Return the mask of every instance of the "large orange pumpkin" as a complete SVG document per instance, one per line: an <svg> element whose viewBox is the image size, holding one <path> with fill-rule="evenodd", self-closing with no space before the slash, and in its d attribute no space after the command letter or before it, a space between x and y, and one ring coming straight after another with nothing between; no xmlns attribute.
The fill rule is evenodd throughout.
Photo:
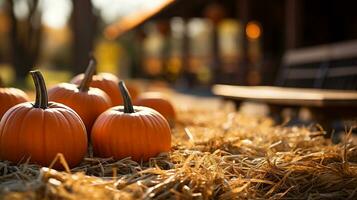
<svg viewBox="0 0 357 200"><path fill-rule="evenodd" d="M173 106L170 102L165 96L160 93L156 92L148 92L140 95L134 103L134 105L143 106L149 107L157 111L164 116L171 126L174 126L176 115L175 110Z"/></svg>
<svg viewBox="0 0 357 200"><path fill-rule="evenodd" d="M98 73L100 74L95 74L91 83L90 84L91 87L99 88L100 89L107 93L111 100L113 106L122 105L123 101L119 89L118 91L118 86L119 80L115 75L108 73ZM84 77L84 74L80 74L76 76L71 80L71 83L78 84L80 84ZM130 85L129 90L133 96L134 100L138 94L138 90L135 86L131 86Z"/></svg>
<svg viewBox="0 0 357 200"><path fill-rule="evenodd" d="M51 101L62 103L68 106L74 110L81 117L86 127L88 135L94 122L99 115L106 110L112 106L111 101L108 95L103 91L97 88L89 87L94 73L95 67L95 59L91 59L90 63L86 71L84 78L79 86L72 84L66 83L62 83L50 89L48 93L50 102Z"/></svg>
<svg viewBox="0 0 357 200"><path fill-rule="evenodd" d="M112 157L116 159L121 159L130 156L132 159L137 161L142 160L146 161L151 157L155 156L161 152L166 152L170 150L171 146L171 133L169 125L162 115L150 108L137 106L132 106L131 99L123 82L121 81L119 85L124 101L124 106L117 106L108 110L99 116L93 126L91 136L94 152L96 156L105 157Z"/></svg>
<svg viewBox="0 0 357 200"><path fill-rule="evenodd" d="M39 164L47 167L59 152L63 154L70 167L72 167L80 163L87 151L87 136L85 127L79 116L70 108L62 104L53 102L48 102L46 87L42 76L39 71L32 71L31 74L34 80L36 88L36 98L35 102L29 102L18 104L6 112L0 122L0 159L5 160L9 160L15 162L24 161L30 157L30 162ZM55 168L60 168L60 164L56 163Z"/></svg>
<svg viewBox="0 0 357 200"><path fill-rule="evenodd" d="M8 88L2 87L1 77L0 79L0 119L1 119L5 112L12 107L20 103L26 102L29 101L29 98L26 93L19 89L15 88Z"/></svg>

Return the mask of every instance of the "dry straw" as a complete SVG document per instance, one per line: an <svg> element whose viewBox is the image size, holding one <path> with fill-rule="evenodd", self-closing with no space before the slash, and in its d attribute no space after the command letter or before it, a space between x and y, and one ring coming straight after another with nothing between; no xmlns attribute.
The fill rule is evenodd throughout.
<svg viewBox="0 0 357 200"><path fill-rule="evenodd" d="M245 116L227 109L223 111L202 109L196 110L184 109L179 112L179 118L173 133L174 147L170 153L160 155L145 163L137 163L128 158L117 161L107 158L95 158L89 155L81 165L67 172L61 172L25 163L17 165L4 161L0 163L0 194L3 199L157 199L357 199L357 146L352 143L350 134L346 135L344 142L336 145L332 144L329 139L324 139L323 132L310 127L304 128L275 126L269 118L257 118Z"/></svg>

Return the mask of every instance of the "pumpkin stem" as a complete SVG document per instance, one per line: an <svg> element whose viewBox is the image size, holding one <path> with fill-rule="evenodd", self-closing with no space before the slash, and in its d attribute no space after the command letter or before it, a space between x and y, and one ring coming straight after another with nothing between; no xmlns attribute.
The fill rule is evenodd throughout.
<svg viewBox="0 0 357 200"><path fill-rule="evenodd" d="M4 85L3 81L0 75L0 87L3 87Z"/></svg>
<svg viewBox="0 0 357 200"><path fill-rule="evenodd" d="M124 83L124 81L120 81L119 83L119 87L124 103L124 113L133 113L135 112L133 106L130 95Z"/></svg>
<svg viewBox="0 0 357 200"><path fill-rule="evenodd" d="M46 86L44 79L40 71L38 70L33 70L35 71L30 71L30 73L33 79L35 85L36 91L36 97L34 107L37 108L46 109L48 106L48 98Z"/></svg>
<svg viewBox="0 0 357 200"><path fill-rule="evenodd" d="M96 68L97 64L97 61L95 57L93 52L90 52L89 54L89 58L90 60L94 60L95 64L94 71L94 75L97 75L97 66Z"/></svg>
<svg viewBox="0 0 357 200"><path fill-rule="evenodd" d="M93 57L91 57L89 63L89 64L85 72L84 77L78 88L79 88L79 91L84 92L88 91L89 89L90 84L92 80L93 75L95 74L96 68L96 63L97 63L95 58Z"/></svg>

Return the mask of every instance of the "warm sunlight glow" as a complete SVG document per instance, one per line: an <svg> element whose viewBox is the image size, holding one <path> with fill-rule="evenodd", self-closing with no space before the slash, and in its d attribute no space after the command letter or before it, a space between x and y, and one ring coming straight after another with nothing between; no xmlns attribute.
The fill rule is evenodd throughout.
<svg viewBox="0 0 357 200"><path fill-rule="evenodd" d="M41 0L41 5L43 16L42 23L47 26L58 29L63 28L66 24L71 14L72 10L72 2L69 0L59 0L55 1L51 0L43 0L42 2Z"/></svg>

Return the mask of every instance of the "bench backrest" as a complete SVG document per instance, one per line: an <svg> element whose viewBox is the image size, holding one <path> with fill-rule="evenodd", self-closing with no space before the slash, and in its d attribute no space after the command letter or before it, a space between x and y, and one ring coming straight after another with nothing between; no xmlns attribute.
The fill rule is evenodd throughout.
<svg viewBox="0 0 357 200"><path fill-rule="evenodd" d="M312 88L334 89L347 90L357 90L357 39L356 41L352 41L306 48L290 50L285 53L282 64L277 80L276 85L287 87Z"/></svg>

